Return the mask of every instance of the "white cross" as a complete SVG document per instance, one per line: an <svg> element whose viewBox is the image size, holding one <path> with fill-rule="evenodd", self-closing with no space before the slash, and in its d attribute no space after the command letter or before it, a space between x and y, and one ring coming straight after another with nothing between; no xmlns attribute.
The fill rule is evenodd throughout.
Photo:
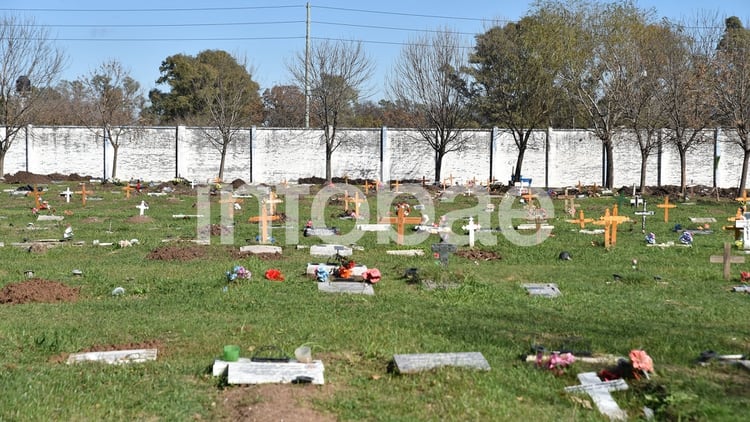
<svg viewBox="0 0 750 422"><path fill-rule="evenodd" d="M136 206L136 208L138 208L140 212L139 216L143 216L146 209L149 209L149 207L147 203L144 202L146 201L141 201L140 205Z"/></svg>
<svg viewBox="0 0 750 422"><path fill-rule="evenodd" d="M464 230L468 230L469 232L469 245L470 247L474 247L475 241L475 231L480 228L480 226L474 223L473 217L469 217L469 223L466 225L462 226L463 231Z"/></svg>
<svg viewBox="0 0 750 422"><path fill-rule="evenodd" d="M191 180L190 186L191 184L191 189L195 189L195 188L197 184L197 183L194 179L192 182Z"/></svg>
<svg viewBox="0 0 750 422"><path fill-rule="evenodd" d="M592 399L601 413L608 416L610 420L627 420L627 413L619 407L610 394L611 391L625 390L629 389L627 383L621 379L602 382L598 377L595 372L577 374L582 385L566 387L564 391L571 392L583 392L588 394Z"/></svg>
<svg viewBox="0 0 750 422"><path fill-rule="evenodd" d="M66 190L60 193L66 197L66 203L70 203L70 199L74 192L70 191L69 187L66 187Z"/></svg>

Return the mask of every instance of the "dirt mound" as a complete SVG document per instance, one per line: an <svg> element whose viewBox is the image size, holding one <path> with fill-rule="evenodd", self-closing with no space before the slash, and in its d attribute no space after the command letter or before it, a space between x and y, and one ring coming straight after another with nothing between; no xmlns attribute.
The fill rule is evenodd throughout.
<svg viewBox="0 0 750 422"><path fill-rule="evenodd" d="M130 223L149 223L155 221L152 217L144 215L143 216L139 215L131 217L130 217L125 220L125 222Z"/></svg>
<svg viewBox="0 0 750 422"><path fill-rule="evenodd" d="M52 173L48 175L42 175L24 171L20 171L14 174L7 174L4 176L6 183L15 184L22 183L20 184L32 183L43 184L50 183L53 181L89 181L94 177L88 176L81 176L75 173L69 175L65 175L58 173Z"/></svg>
<svg viewBox="0 0 750 422"><path fill-rule="evenodd" d="M497 253L493 251L485 251L477 249L468 249L466 250L460 250L455 253L455 255L471 260L477 261L481 261L500 260L501 256Z"/></svg>
<svg viewBox="0 0 750 422"><path fill-rule="evenodd" d="M7 284L0 292L0 304L18 304L34 302L41 303L70 302L74 302L78 299L80 288L72 288L62 283L38 278L33 278L23 282Z"/></svg>
<svg viewBox="0 0 750 422"><path fill-rule="evenodd" d="M178 261L189 261L208 256L206 248L196 245L190 245L188 246L166 246L158 248L152 251L147 255L147 259L155 260Z"/></svg>
<svg viewBox="0 0 750 422"><path fill-rule="evenodd" d="M246 421L268 421L273 420L295 422L322 422L335 421L338 419L333 415L324 413L314 408L314 401L319 400L330 400L334 393L335 389L329 385L318 386L308 385L293 385L287 384L281 385L266 384L254 386L244 386L226 389L222 394L222 400L219 400L222 412L227 414L227 420Z"/></svg>
<svg viewBox="0 0 750 422"><path fill-rule="evenodd" d="M198 228L198 236L202 236L208 233L212 236L228 235L232 233L232 228L219 224L211 224L209 229L209 226L203 226Z"/></svg>

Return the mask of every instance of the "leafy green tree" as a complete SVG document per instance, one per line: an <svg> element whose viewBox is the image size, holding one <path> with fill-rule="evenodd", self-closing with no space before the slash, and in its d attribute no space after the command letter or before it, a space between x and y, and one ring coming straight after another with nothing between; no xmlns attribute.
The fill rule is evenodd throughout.
<svg viewBox="0 0 750 422"><path fill-rule="evenodd" d="M750 31L744 28L738 18L731 17L726 20L725 31L718 45L717 58L714 72L716 76L715 83L715 94L718 100L717 108L721 121L726 125L735 129L738 136L737 144L743 149L743 161L739 186L740 195L746 186L748 167L750 160Z"/></svg>
<svg viewBox="0 0 750 422"><path fill-rule="evenodd" d="M363 50L360 42L324 41L314 45L308 58L302 53L298 53L293 61L287 67L300 89L309 87L311 107L310 108L315 115L318 125L322 127L325 146L326 170L325 176L328 183L332 183L332 154L347 139L338 133L338 129L343 125L351 122L354 106L365 89L365 85L372 75L373 63Z"/></svg>
<svg viewBox="0 0 750 422"><path fill-rule="evenodd" d="M227 151L240 129L262 121L263 109L259 93L259 86L253 79L245 64L239 62L227 52L220 50L204 50L194 57L181 54L168 57L160 67L161 76L156 82L160 84L167 84L170 88L169 93L154 89L148 94L152 104L149 110L150 116L160 123L187 123L201 127L203 135L220 152L220 161L218 178L223 179Z"/></svg>
<svg viewBox="0 0 750 422"><path fill-rule="evenodd" d="M33 21L11 16L0 18L0 124L3 130L0 136L0 178L4 173L4 165L5 157L20 130L33 122L39 111L40 105L44 104L50 87L62 71L64 62L64 54L54 46L47 30Z"/></svg>
<svg viewBox="0 0 750 422"><path fill-rule="evenodd" d="M559 67L554 54L549 54L551 45L554 41L554 28L544 27L542 22L533 17L526 17L515 23L509 23L502 27L496 26L477 36L473 53L469 56L469 73L475 80L475 88L472 92L473 104L483 125L508 128L512 134L518 151L516 163L512 177L515 181L521 179L524 155L528 147L528 143L533 131L550 124L550 112L557 100L555 89L555 69Z"/></svg>

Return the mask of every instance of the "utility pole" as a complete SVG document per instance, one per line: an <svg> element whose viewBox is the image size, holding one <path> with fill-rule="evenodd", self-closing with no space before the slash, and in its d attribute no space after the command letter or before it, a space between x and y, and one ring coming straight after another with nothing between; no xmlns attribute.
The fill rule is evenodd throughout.
<svg viewBox="0 0 750 422"><path fill-rule="evenodd" d="M305 128L309 128L310 112L310 84L309 80L310 60L310 3L306 2L306 35L305 58Z"/></svg>

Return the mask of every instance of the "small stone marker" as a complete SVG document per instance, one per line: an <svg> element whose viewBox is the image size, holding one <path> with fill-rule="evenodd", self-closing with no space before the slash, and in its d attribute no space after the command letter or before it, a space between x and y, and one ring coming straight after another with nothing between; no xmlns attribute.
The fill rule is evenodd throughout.
<svg viewBox="0 0 750 422"><path fill-rule="evenodd" d="M281 254L283 249L279 246L265 245L247 245L240 247L240 252L248 252L254 254L274 254L276 253Z"/></svg>
<svg viewBox="0 0 750 422"><path fill-rule="evenodd" d="M400 354L394 355L393 359L396 367L400 373L405 374L421 372L447 366L468 368L488 371L492 368L480 352L462 352L460 353L438 353L416 354Z"/></svg>
<svg viewBox="0 0 750 422"><path fill-rule="evenodd" d="M669 219L669 210L673 208L676 208L676 205L672 204L670 204L669 200L669 196L666 196L665 199L664 203L656 205L659 209L660 208L664 209L664 222L667 223Z"/></svg>
<svg viewBox="0 0 750 422"><path fill-rule="evenodd" d="M141 201L141 203L135 207L139 209L139 214L140 216L144 216L145 210L149 209L149 208L148 204L144 201Z"/></svg>
<svg viewBox="0 0 750 422"><path fill-rule="evenodd" d="M403 256L423 256L424 254L424 250L418 249L408 249L406 250L388 250L387 249L386 254L390 255Z"/></svg>
<svg viewBox="0 0 750 422"><path fill-rule="evenodd" d="M386 231L390 231L391 225L389 224L359 224L355 226L357 230L369 232Z"/></svg>
<svg viewBox="0 0 750 422"><path fill-rule="evenodd" d="M331 256L335 255L346 256L351 256L353 252L352 248L342 245L328 244L322 245L312 245L310 248L310 255L317 256Z"/></svg>
<svg viewBox="0 0 750 422"><path fill-rule="evenodd" d="M317 228L309 227L304 229L303 234L306 237L312 236L325 237L335 236L339 234L338 229L325 227L326 228Z"/></svg>
<svg viewBox="0 0 750 422"><path fill-rule="evenodd" d="M302 363L297 361L283 362L254 362L248 358L240 358L235 362L228 362L216 360L213 366L213 376L220 376L226 371L228 384L257 384L280 383L291 383L304 381L319 385L324 384L324 366L321 360L315 360L309 363Z"/></svg>
<svg viewBox="0 0 750 422"><path fill-rule="evenodd" d="M739 256L731 256L731 243L724 243L724 251L722 256L713 255L709 257L710 263L723 263L723 277L726 281L730 279L731 268L730 267L732 263L745 263L745 257Z"/></svg>
<svg viewBox="0 0 750 422"><path fill-rule="evenodd" d="M595 372L579 373L578 378L582 385L565 387L565 392L586 392L592 399L601 413L609 417L610 420L627 420L627 413L621 409L611 396L610 391L627 390L628 386L624 380L620 379L612 381L601 381Z"/></svg>
<svg viewBox="0 0 750 422"><path fill-rule="evenodd" d="M442 241L441 243L433 244L431 247L432 251L438 254L438 257L442 266L447 266L450 254L456 252L457 248L455 244L446 243Z"/></svg>
<svg viewBox="0 0 750 422"><path fill-rule="evenodd" d="M166 196L168 194L165 192L149 192L148 191L147 196L151 196L156 197Z"/></svg>
<svg viewBox="0 0 750 422"><path fill-rule="evenodd" d="M554 297L561 295L561 293L558 287L555 283L529 283L521 285L531 296Z"/></svg>
<svg viewBox="0 0 750 422"><path fill-rule="evenodd" d="M703 224L706 223L714 223L718 221L713 217L692 217L688 219L693 223Z"/></svg>
<svg viewBox="0 0 750 422"><path fill-rule="evenodd" d="M65 196L66 200L66 203L70 203L70 199L74 192L69 189L71 188L67 187L66 186L66 190L60 193L61 196Z"/></svg>
<svg viewBox="0 0 750 422"><path fill-rule="evenodd" d="M468 224L463 226L462 227L463 230L468 230L469 234L469 246L473 248L475 244L475 231L481 228L481 226L477 224L475 224L472 215L471 217L470 215Z"/></svg>
<svg viewBox="0 0 750 422"><path fill-rule="evenodd" d="M64 216L50 215L38 215L37 217L37 221L62 221L64 218Z"/></svg>
<svg viewBox="0 0 750 422"><path fill-rule="evenodd" d="M349 282L335 281L333 282L318 282L318 291L329 293L343 293L352 294L375 295L374 290L371 284L362 282Z"/></svg>
<svg viewBox="0 0 750 422"><path fill-rule="evenodd" d="M67 362L69 364L84 362L100 362L112 364L138 363L156 360L157 356L157 349L135 349L133 350L124 350L78 353L69 355Z"/></svg>

